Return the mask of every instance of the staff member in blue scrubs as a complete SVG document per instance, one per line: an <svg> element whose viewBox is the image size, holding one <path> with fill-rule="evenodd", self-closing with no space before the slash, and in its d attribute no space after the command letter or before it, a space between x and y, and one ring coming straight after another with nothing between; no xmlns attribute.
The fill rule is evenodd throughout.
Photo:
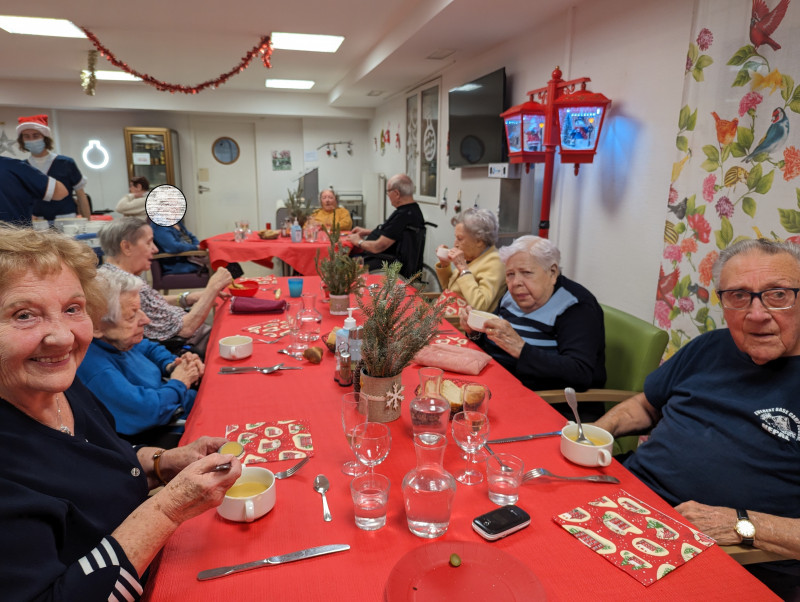
<svg viewBox="0 0 800 602"><path fill-rule="evenodd" d="M89 219L91 213L89 201L84 190L87 181L83 176L72 158L51 152L53 148L53 141L47 115L35 115L27 117L20 117L16 131L18 136L17 141L20 149L30 153L29 163L43 173L63 183L67 188L67 195L49 202L39 201L34 205L33 216L53 221L58 217L74 217L78 214ZM77 197L77 207L73 195L73 190Z"/></svg>
<svg viewBox="0 0 800 602"><path fill-rule="evenodd" d="M30 226L33 206L35 202L40 200L49 201L56 197L62 197L68 193L65 186L56 180L41 173L25 162L14 158L0 156L0 221Z"/></svg>

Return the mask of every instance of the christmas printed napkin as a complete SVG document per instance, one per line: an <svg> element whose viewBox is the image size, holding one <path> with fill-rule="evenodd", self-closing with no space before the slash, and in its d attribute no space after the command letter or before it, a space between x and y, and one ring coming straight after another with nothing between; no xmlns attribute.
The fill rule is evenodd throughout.
<svg viewBox="0 0 800 602"><path fill-rule="evenodd" d="M244 448L243 464L251 464L303 458L313 456L314 451L310 428L310 420L281 420L249 423L242 425L227 425L226 430L226 438L231 441L236 441L242 444Z"/></svg>
<svg viewBox="0 0 800 602"><path fill-rule="evenodd" d="M601 497L569 511L553 517L554 521L574 536L582 543L604 557L613 564L647 586L662 578L715 543L712 538L669 517L621 489L613 495Z"/></svg>
<svg viewBox="0 0 800 602"><path fill-rule="evenodd" d="M265 338L278 338L287 334L290 332L287 320L279 318L274 318L274 319L258 323L242 328L242 330L250 334L253 334L261 336Z"/></svg>

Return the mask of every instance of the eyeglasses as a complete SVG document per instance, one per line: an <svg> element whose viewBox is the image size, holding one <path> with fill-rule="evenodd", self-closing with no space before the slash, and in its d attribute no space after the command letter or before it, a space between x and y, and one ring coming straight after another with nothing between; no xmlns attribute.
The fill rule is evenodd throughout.
<svg viewBox="0 0 800 602"><path fill-rule="evenodd" d="M750 307L754 298L758 298L766 309L777 310L788 309L794 306L800 288L773 288L758 292L754 292L740 289L718 290L717 294L724 309L744 310Z"/></svg>

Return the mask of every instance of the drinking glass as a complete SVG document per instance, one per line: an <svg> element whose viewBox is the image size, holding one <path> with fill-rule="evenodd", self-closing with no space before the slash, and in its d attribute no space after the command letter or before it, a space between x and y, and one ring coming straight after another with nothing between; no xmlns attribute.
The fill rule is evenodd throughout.
<svg viewBox="0 0 800 602"><path fill-rule="evenodd" d="M355 427L368 421L368 397L362 393L350 392L343 395L342 400L342 410L341 412L343 429L348 442L348 446L352 449L353 431ZM344 463L342 467L342 473L352 476L362 475L365 471L364 467L355 460L349 460Z"/></svg>
<svg viewBox="0 0 800 602"><path fill-rule="evenodd" d="M480 484L484 478L482 472L477 469L478 463L476 454L484 445L487 439L489 431L489 424L487 416L483 413L472 411L464 411L458 413L453 417L451 429L454 440L460 448L466 452L468 457L464 470L455 478L460 482L466 485Z"/></svg>
<svg viewBox="0 0 800 602"><path fill-rule="evenodd" d="M287 304L287 322L292 338L292 344L288 346L286 350L288 354L296 358L302 358L305 350L308 346L306 342L301 342L299 337L301 325L299 317L299 313L303 306L301 301L294 301Z"/></svg>
<svg viewBox="0 0 800 602"><path fill-rule="evenodd" d="M386 424L377 422L364 422L353 429L351 446L358 460L369 468L369 474L374 474L374 467L386 459L391 447L391 433L389 428Z"/></svg>

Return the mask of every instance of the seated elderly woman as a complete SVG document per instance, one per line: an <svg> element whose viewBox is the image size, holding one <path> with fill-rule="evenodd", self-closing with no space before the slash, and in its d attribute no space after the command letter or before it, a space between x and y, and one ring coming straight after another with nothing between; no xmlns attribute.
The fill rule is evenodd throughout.
<svg viewBox="0 0 800 602"><path fill-rule="evenodd" d="M115 210L124 216L133 217L137 217L141 219L147 219L146 205L146 201L150 188L149 180L143 176L135 176L129 180L129 193L124 196L118 203Z"/></svg>
<svg viewBox="0 0 800 602"><path fill-rule="evenodd" d="M521 236L510 245L500 248L499 253L505 265L505 275L508 291L503 297L496 312L497 317L486 321L485 332L478 337L478 344L531 390L560 389L568 386L578 390L603 386L606 379L605 369L603 312L594 296L583 286L564 277L559 271L560 251L551 241L535 236ZM477 334L466 324L470 308L461 313L461 325L469 335Z"/></svg>
<svg viewBox="0 0 800 602"><path fill-rule="evenodd" d="M175 418L188 415L197 394L191 387L198 382L204 371L203 362L194 353L187 353L178 358L160 344L143 338L144 326L151 321L141 310L139 291L144 284L141 279L123 271L100 270L97 277L105 296L107 310L94 331L94 339L78 372L78 376L86 386L106 407L114 417L118 434L135 444L146 444L172 448L178 443L184 427L169 426Z"/></svg>
<svg viewBox="0 0 800 602"><path fill-rule="evenodd" d="M220 267L211 277L205 288L199 291L185 292L178 295L163 296L145 283L140 292L142 310L151 319L144 329L144 337L164 343L171 351L177 351L186 345L190 346L192 351L203 357L210 328L204 322L214 306L216 296L227 296L226 287L233 282L229 271ZM105 262L100 270L115 270L137 275L149 269L150 263L157 249L153 242L153 229L143 219L126 217L109 222L98 232L102 250L105 255Z"/></svg>
<svg viewBox="0 0 800 602"><path fill-rule="evenodd" d="M332 227L334 219L341 230L351 230L353 226L353 222L350 213L346 208L338 206L338 198L332 189L323 189L320 194L320 208L316 210L312 213L311 218L330 229Z"/></svg>
<svg viewBox="0 0 800 602"><path fill-rule="evenodd" d="M172 226L162 226L155 224L151 224L155 244L159 252L174 254L199 250L199 241L192 232L187 229L183 220ZM210 269L207 256L184 256L158 259L164 274L181 274L197 272Z"/></svg>
<svg viewBox="0 0 800 602"><path fill-rule="evenodd" d="M505 292L504 267L496 246L499 228L497 218L490 210L471 208L457 215L455 219L455 241L453 247L448 249L443 245L437 249L437 257L444 249L447 253L447 259L442 259L435 265L437 276L444 291L449 290L461 296L472 309L493 312Z"/></svg>
<svg viewBox="0 0 800 602"><path fill-rule="evenodd" d="M56 233L0 226L0 454L9 461L0 463L0 580L4 600L138 600L143 591L143 577L151 560L181 523L218 505L242 470L234 456L215 453L226 439L204 437L187 446L166 450L150 447L135 448L115 435L114 418L75 376L92 338L93 320L104 310L95 280L97 258L89 246ZM231 470L216 472L215 466L231 461ZM148 491L166 482L165 488L148 498Z"/></svg>

